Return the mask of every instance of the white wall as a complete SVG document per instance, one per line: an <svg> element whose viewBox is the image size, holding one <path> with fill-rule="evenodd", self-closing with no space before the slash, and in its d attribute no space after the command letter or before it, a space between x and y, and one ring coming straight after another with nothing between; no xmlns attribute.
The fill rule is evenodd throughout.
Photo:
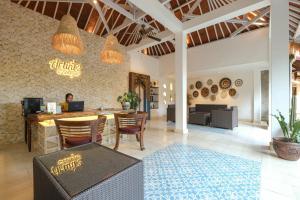
<svg viewBox="0 0 300 200"><path fill-rule="evenodd" d="M159 78L159 60L155 58L148 56L138 52L131 52L130 54L129 52L130 58L130 71L133 72L143 74L150 75L152 81L153 80L158 80Z"/></svg>
<svg viewBox="0 0 300 200"><path fill-rule="evenodd" d="M257 104L258 99L253 87L259 83L254 83L253 75L263 69L268 69L269 65L268 52L268 38L269 28L262 28L257 30L242 34L232 38L225 39L188 49L188 83L194 82L199 79L205 82L208 78L212 78L216 82L226 76L234 80L238 78L243 79L244 83L243 87L238 89L238 96L234 98L220 99L219 95L214 103L224 103L230 105L237 105L239 108L239 119L252 121L259 111L253 106ZM166 106L163 101L166 99L168 105L170 101L170 94L175 92L169 91L169 84L172 83L175 85L174 75L175 71L175 62L174 53L163 56L158 59L147 56L140 53L131 53L131 71L150 75L152 80L158 80L160 85L160 108L157 114L163 116L166 112ZM198 98L194 103L213 103L208 99L204 99ZM166 91L168 97L163 97L162 92ZM161 85L167 84L167 88L165 91ZM175 98L175 93L172 97Z"/></svg>
<svg viewBox="0 0 300 200"><path fill-rule="evenodd" d="M263 69L268 69L269 65L268 52L268 38L269 28L264 28L239 35L233 38L224 39L196 47L188 49L188 83L197 79L207 80L209 78L215 79L215 83L223 77L227 76L233 80L237 78L241 78L244 80L244 84L243 88L239 89L239 96L234 99L218 99L213 103L225 103L229 105L235 105L239 106L239 119L253 121L254 120L253 116L256 115L255 112L260 112L253 108L254 100L257 101L253 91L254 89L253 74ZM159 72L162 80L166 80L174 79L175 67L175 62L174 53L159 58L160 63ZM200 102L207 103L211 103L209 99L199 100ZM163 113L165 115L165 109Z"/></svg>
<svg viewBox="0 0 300 200"><path fill-rule="evenodd" d="M188 49L188 73L190 77L203 72L203 70L207 71L231 67L229 68L243 67L246 65L247 69L249 69L250 64L256 67L264 65L268 65L268 28L262 28L257 30L242 34L235 37L221 40L213 42L203 45ZM160 62L160 74L169 77L170 75L174 75L175 63L174 53L159 58Z"/></svg>

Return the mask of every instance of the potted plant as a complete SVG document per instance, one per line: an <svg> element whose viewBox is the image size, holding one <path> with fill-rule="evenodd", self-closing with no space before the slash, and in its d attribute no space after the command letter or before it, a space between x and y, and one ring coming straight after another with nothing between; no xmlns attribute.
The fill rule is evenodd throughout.
<svg viewBox="0 0 300 200"><path fill-rule="evenodd" d="M273 115L277 120L282 130L284 137L274 137L273 140L273 147L278 157L282 158L286 160L297 161L300 157L300 120L296 120L295 117L295 96L293 96L292 99L292 105L290 110L289 119L289 123L286 122L284 116L278 110L278 115Z"/></svg>
<svg viewBox="0 0 300 200"><path fill-rule="evenodd" d="M136 110L138 105L139 105L140 101L140 99L136 93L134 92L126 92L122 95L124 96L119 96L116 100L122 104L122 108L125 110L133 109Z"/></svg>

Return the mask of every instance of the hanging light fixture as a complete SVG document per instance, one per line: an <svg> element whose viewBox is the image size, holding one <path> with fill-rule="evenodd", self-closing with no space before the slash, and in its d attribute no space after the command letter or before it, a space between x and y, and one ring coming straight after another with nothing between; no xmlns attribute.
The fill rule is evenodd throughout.
<svg viewBox="0 0 300 200"><path fill-rule="evenodd" d="M52 47L57 50L65 54L67 54L78 55L82 53L84 49L82 41L80 37L79 32L76 21L71 15L67 14L62 17L60 24L56 33L53 35L52 40Z"/></svg>
<svg viewBox="0 0 300 200"><path fill-rule="evenodd" d="M103 62L110 64L121 64L123 61L123 55L119 47L118 39L112 34L109 34L105 42L102 50L100 53L100 58L102 61Z"/></svg>
<svg viewBox="0 0 300 200"><path fill-rule="evenodd" d="M289 47L290 54L293 54L295 57L299 57L300 55L300 44L295 42L290 42Z"/></svg>

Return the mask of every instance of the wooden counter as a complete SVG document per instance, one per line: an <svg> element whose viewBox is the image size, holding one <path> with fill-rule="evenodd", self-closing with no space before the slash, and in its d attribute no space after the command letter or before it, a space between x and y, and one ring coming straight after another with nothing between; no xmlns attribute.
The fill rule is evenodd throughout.
<svg viewBox="0 0 300 200"><path fill-rule="evenodd" d="M105 115L109 117L110 118L112 118L114 113L126 112L127 113L134 112L133 110L129 110L125 111L120 109L106 109L102 110L88 110L81 112L64 112L60 114L49 114L45 113L33 114L28 115L25 119L26 121L25 140L27 142L28 146L28 150L30 153L31 149L32 137L32 133L31 126L40 122L57 119L74 118L81 117L85 117L99 115Z"/></svg>
<svg viewBox="0 0 300 200"><path fill-rule="evenodd" d="M82 117L86 116L97 115L101 112L98 110L89 110L91 111L75 112L64 112L60 114L49 114L45 113L33 114L28 115L27 120L29 120L33 122L41 122L46 120L50 120L66 118Z"/></svg>

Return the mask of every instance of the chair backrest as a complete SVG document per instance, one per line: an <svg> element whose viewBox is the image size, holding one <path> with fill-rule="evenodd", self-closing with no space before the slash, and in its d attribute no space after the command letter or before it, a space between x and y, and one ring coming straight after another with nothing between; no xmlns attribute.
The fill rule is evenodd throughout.
<svg viewBox="0 0 300 200"><path fill-rule="evenodd" d="M139 126L142 128L144 128L146 122L147 116L148 115L147 112L138 112L136 113L129 113L131 114L125 113L116 113L114 114L116 127L117 129L126 127L131 126Z"/></svg>
<svg viewBox="0 0 300 200"><path fill-rule="evenodd" d="M79 121L73 120L75 121L66 120L62 120L56 119L55 122L58 134L59 134L61 145L63 147L65 137L76 137L93 136L96 138L97 133L98 134L102 134L104 130L106 121L106 116L99 115L97 119L91 120Z"/></svg>

